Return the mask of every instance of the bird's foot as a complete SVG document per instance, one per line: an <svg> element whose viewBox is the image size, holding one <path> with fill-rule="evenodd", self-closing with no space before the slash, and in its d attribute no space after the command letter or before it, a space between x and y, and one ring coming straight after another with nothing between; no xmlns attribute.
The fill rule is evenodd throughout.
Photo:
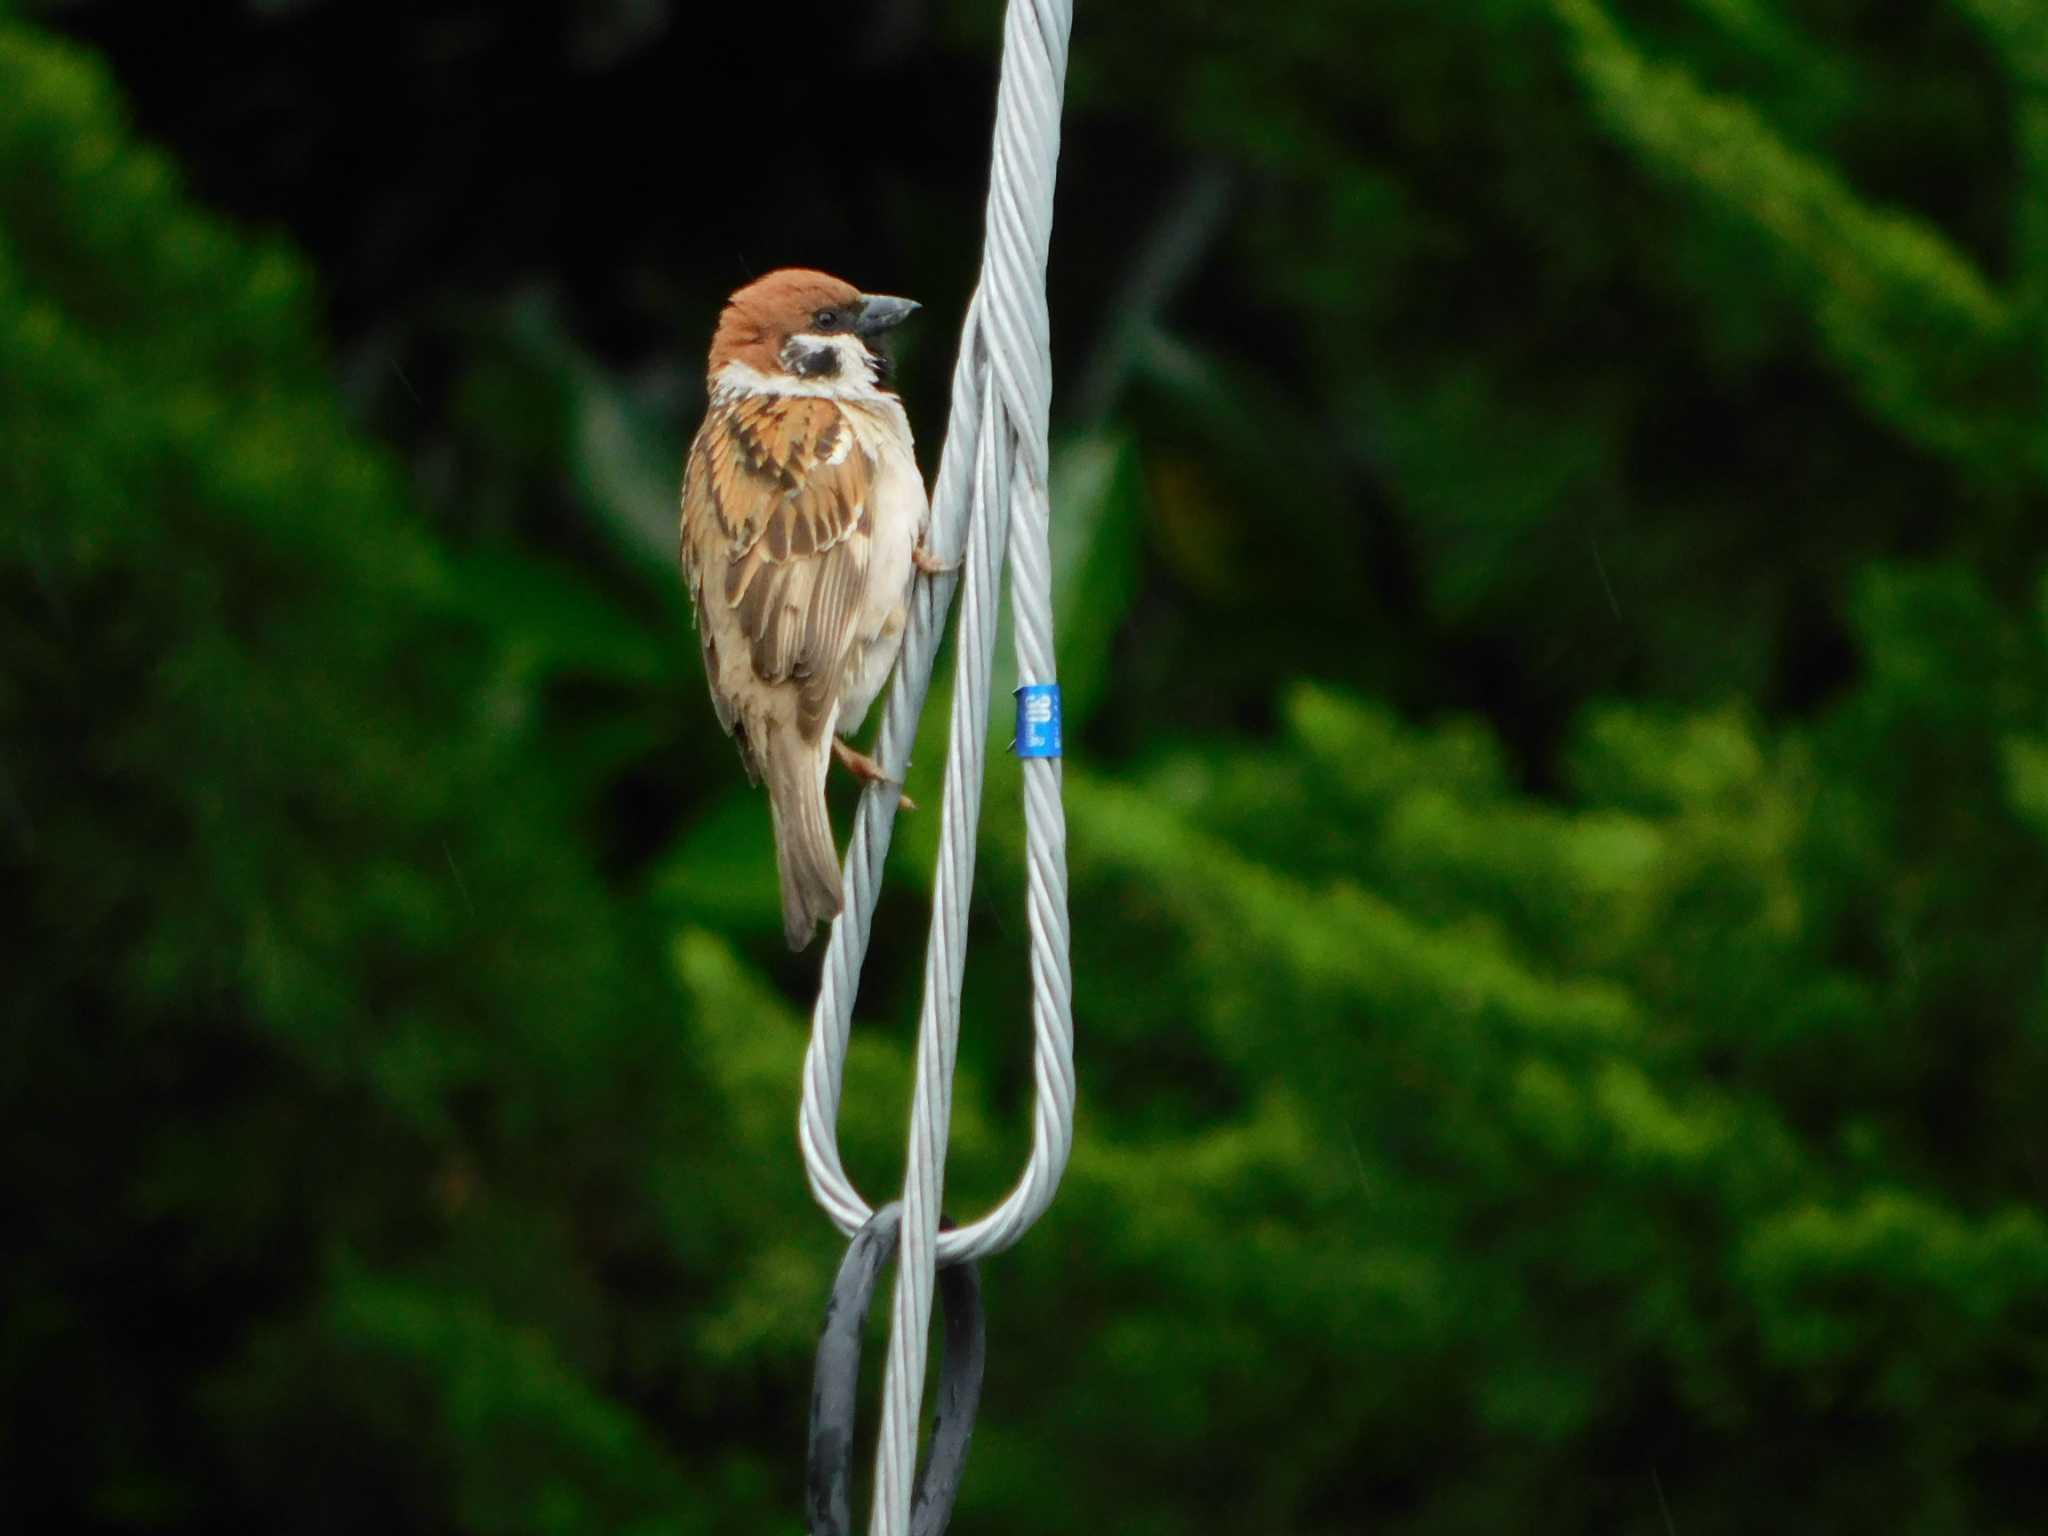
<svg viewBox="0 0 2048 1536"><path fill-rule="evenodd" d="M835 736L832 749L835 756L847 770L864 783L895 784L874 758L852 747L841 738ZM917 807L913 799L899 791L899 809L914 811Z"/></svg>
<svg viewBox="0 0 2048 1536"><path fill-rule="evenodd" d="M912 559L917 570L928 576L934 576L958 570L962 562L958 559L946 560L932 553L921 540L912 550Z"/></svg>

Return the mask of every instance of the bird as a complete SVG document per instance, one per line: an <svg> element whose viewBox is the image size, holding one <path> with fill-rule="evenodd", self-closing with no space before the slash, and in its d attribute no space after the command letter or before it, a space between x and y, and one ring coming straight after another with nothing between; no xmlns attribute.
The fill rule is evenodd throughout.
<svg viewBox="0 0 2048 1536"><path fill-rule="evenodd" d="M888 783L880 765L844 740L863 720L898 657L916 575L951 568L928 552L929 502L884 338L920 307L914 300L867 292L821 271L786 267L753 280L730 295L717 320L707 359L705 416L687 454L681 499L680 554L715 712L753 784L766 783L776 850L785 938L799 952L841 908L839 860L823 790L834 756L860 779Z"/></svg>

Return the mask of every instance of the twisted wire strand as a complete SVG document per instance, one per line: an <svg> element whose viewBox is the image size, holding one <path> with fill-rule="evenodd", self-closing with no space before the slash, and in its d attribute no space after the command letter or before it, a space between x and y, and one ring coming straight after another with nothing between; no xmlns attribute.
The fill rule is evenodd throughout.
<svg viewBox="0 0 2048 1536"><path fill-rule="evenodd" d="M934 1248L941 1200L980 798L985 765L986 713L1002 558L1008 530L1004 467L1009 448L998 412L985 415L978 445L968 559L960 595L960 628L933 914L928 946L903 1195L903 1230L885 1369L871 1533L903 1531L911 1496L935 1268Z"/></svg>
<svg viewBox="0 0 2048 1536"><path fill-rule="evenodd" d="M843 877L842 916L832 924L807 1048L798 1136L814 1198L842 1232L851 1238L873 1214L844 1172L837 1144L837 1122L851 1018L899 800L885 784L872 786L860 799ZM901 782L926 698L946 613L960 578L956 570L916 584L901 655L886 697L875 754L889 779ZM969 304L953 389L951 419L934 494L930 545L943 557L956 557L965 544L974 450L979 435L986 367L978 318L979 292ZM948 1263L961 1255L947 1252Z"/></svg>
<svg viewBox="0 0 2048 1536"><path fill-rule="evenodd" d="M959 591L959 641L904 1185L902 1226L870 1530L877 1536L907 1536L936 1266L996 1253L1016 1242L1050 1204L1070 1155L1075 1097L1065 835L1059 759L1023 761L1036 1096L1031 1154L1019 1182L995 1209L969 1226L938 1232L987 736L995 625L1007 563L1020 681L1055 682L1049 547L1050 323L1044 290L1073 0L1011 0L1006 13L982 273L967 315L953 381L951 418L934 491L931 546L961 568L916 585L898 666L885 704L875 753L889 778L902 780L949 606ZM857 1233L873 1212L844 1172L836 1136L851 1018L897 808L896 790L882 783L862 795L843 877L843 909L828 943L805 1065L798 1134L813 1195L842 1233Z"/></svg>
<svg viewBox="0 0 2048 1536"><path fill-rule="evenodd" d="M951 419L934 490L931 546L954 558L967 546L976 459L985 418L994 412L1018 449L1028 493L1017 501L1026 538L1013 558L1013 609L1022 681L1054 682L1046 497L1050 363L1043 281L1071 0L1016 0L1008 14L982 281L969 306L953 382ZM1061 772L1057 760L1033 760L1024 766L1033 940L1035 1071L1041 1089L1031 1159L1016 1189L988 1216L938 1237L939 1263L986 1256L1012 1245L1048 1206L1064 1167L1072 1119L1071 994L1066 947L1064 825L1057 798ZM852 1013L897 809L895 791L877 784L861 797L843 878L844 910L829 938L804 1071L798 1135L813 1196L841 1231L851 1237L874 1210L845 1174L837 1143L837 1122ZM917 583L898 667L886 696L875 754L889 777L901 781L930 683L932 666L961 571ZM994 605L976 621L992 630Z"/></svg>

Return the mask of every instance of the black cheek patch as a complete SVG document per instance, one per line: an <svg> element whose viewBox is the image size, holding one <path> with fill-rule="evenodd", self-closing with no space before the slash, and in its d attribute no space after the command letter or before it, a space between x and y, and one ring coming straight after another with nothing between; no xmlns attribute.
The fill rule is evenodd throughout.
<svg viewBox="0 0 2048 1536"><path fill-rule="evenodd" d="M817 379L837 377L841 368L841 356L838 348L831 346L808 348L793 345L790 349L789 365L792 371L800 377Z"/></svg>

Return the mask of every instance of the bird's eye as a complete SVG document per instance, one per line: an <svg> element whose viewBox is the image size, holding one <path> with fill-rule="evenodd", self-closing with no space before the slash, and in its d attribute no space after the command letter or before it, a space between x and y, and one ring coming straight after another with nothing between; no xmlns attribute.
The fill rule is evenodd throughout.
<svg viewBox="0 0 2048 1536"><path fill-rule="evenodd" d="M814 316L814 322L820 331L829 331L835 329L840 322L841 317L840 312L834 309L827 309L817 312Z"/></svg>

